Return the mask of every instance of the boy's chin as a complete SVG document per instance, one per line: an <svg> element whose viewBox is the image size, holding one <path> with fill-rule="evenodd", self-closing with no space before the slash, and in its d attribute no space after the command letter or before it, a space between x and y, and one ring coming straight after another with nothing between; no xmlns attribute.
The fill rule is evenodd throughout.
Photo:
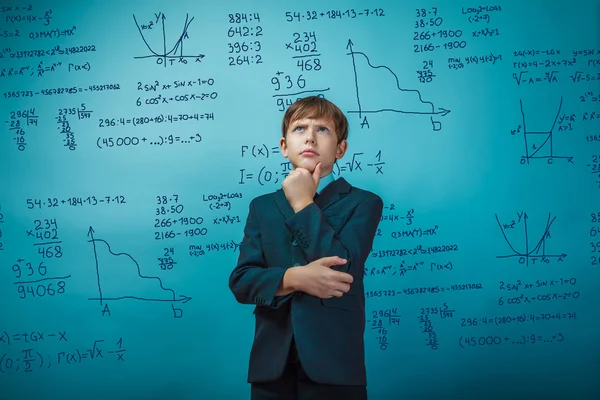
<svg viewBox="0 0 600 400"><path fill-rule="evenodd" d="M324 166L322 161L315 160L313 161L311 160L307 162L302 162L296 165L292 163L293 170L294 169L299 168L303 168L307 170L312 173L314 172L316 166L320 161L321 163L321 174L322 176L326 169Z"/></svg>
<svg viewBox="0 0 600 400"><path fill-rule="evenodd" d="M292 163L293 169L302 168L308 169L310 170L314 170L314 165L315 167L316 163L314 163L309 160L300 160L300 161L296 163Z"/></svg>
<svg viewBox="0 0 600 400"><path fill-rule="evenodd" d="M318 162L316 161L309 160L300 163L296 165L292 164L294 169L298 168L302 168L306 169L312 173L314 170Z"/></svg>

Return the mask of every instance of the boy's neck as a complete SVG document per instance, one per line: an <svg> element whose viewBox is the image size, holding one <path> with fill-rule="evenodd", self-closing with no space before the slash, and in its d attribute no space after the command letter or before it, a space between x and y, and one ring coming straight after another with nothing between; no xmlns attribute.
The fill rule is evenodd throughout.
<svg viewBox="0 0 600 400"><path fill-rule="evenodd" d="M316 192L320 194L320 193L324 188L335 180L335 178L332 172L329 172L329 173L323 176L320 180Z"/></svg>

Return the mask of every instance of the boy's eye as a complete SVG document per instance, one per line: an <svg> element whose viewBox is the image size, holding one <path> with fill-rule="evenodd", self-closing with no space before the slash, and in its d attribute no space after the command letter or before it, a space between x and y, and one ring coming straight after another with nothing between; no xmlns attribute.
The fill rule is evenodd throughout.
<svg viewBox="0 0 600 400"><path fill-rule="evenodd" d="M320 126L319 131L324 132L329 132L329 129L326 127L321 127Z"/></svg>
<svg viewBox="0 0 600 400"><path fill-rule="evenodd" d="M294 128L294 131L299 131L304 129L304 127L302 126L298 126Z"/></svg>

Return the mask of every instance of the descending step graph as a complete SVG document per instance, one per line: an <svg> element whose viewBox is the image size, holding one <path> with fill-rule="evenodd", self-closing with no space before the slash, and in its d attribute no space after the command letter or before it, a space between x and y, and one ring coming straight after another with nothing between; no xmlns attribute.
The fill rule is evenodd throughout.
<svg viewBox="0 0 600 400"><path fill-rule="evenodd" d="M155 14L156 19L148 22L148 24L139 24L134 14L133 17L134 21L142 40L147 48L151 53L147 55L133 57L136 59L155 58L157 64L161 64L166 67L175 63L187 64L189 59L194 59L195 64L201 62L205 55L200 53L194 54L184 53L184 41L190 39L188 32L189 27L195 17L190 18L187 13L183 28L178 38L171 49L167 51L167 38L165 22L166 16L161 12ZM152 32L158 30L162 39L161 50L156 50L150 45L146 36Z"/></svg>
<svg viewBox="0 0 600 400"><path fill-rule="evenodd" d="M549 213L543 230L541 234L535 237L536 241L534 245L530 245L530 233L528 223L529 215L525 212L517 213L517 220L513 220L508 223L501 223L497 214L495 215L497 223L504 239L510 250L510 254L497 256L497 258L510 258L517 257L520 264L531 265L529 264L550 263L552 259L557 262L563 261L567 254L563 253L547 253L547 246L551 238L551 227L556 219ZM520 246L515 245L516 242L522 242ZM508 239L510 235L513 240ZM517 250L518 246L522 250Z"/></svg>
<svg viewBox="0 0 600 400"><path fill-rule="evenodd" d="M104 305L109 301L131 300L161 303L170 303L174 318L181 318L183 313L182 309L174 307L188 302L192 298L184 295L177 295L173 289L166 288L159 277L143 275L139 264L130 254L124 252L116 253L112 250L111 246L106 240L95 238L94 229L90 226L88 233L88 242L92 244L95 263L95 269L99 296L88 298L93 301L99 301L100 305Z"/></svg>
<svg viewBox="0 0 600 400"><path fill-rule="evenodd" d="M347 111L357 115L362 119L364 114L392 113L428 115L434 132L442 129L442 124L439 118L447 115L451 111L441 107L436 109L435 105L430 101L425 101L420 91L416 89L408 89L401 87L400 80L394 71L385 65L374 65L365 53L354 50L354 43L349 39L346 48L349 52L346 54L351 56L353 69L357 102L357 109ZM381 82L373 78L373 72L379 70L385 74L380 76ZM391 87L392 91L386 92L387 88Z"/></svg>

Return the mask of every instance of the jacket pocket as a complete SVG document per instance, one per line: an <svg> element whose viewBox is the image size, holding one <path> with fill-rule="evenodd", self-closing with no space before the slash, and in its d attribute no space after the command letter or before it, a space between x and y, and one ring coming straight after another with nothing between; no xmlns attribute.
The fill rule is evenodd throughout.
<svg viewBox="0 0 600 400"><path fill-rule="evenodd" d="M350 294L345 294L340 297L336 297L321 299L322 306L330 307L352 311L358 311L359 309L358 299L354 296Z"/></svg>

